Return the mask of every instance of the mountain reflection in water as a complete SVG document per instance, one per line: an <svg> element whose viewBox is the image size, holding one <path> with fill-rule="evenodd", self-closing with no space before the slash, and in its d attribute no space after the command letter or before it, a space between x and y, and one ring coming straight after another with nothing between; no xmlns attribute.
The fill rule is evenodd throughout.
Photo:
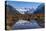
<svg viewBox="0 0 46 31"><path fill-rule="evenodd" d="M35 20L31 20L31 22L29 21L24 20L20 20L13 25L13 29L29 29L40 28L40 26L38 24Z"/></svg>

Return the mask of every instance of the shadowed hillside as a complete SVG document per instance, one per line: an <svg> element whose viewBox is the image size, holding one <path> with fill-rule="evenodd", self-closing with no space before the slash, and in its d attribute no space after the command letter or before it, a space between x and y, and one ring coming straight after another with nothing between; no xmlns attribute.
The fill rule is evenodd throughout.
<svg viewBox="0 0 46 31"><path fill-rule="evenodd" d="M6 7L6 11L8 15L11 15L20 14L17 10L10 5L5 5Z"/></svg>
<svg viewBox="0 0 46 31"><path fill-rule="evenodd" d="M44 14L45 12L45 5L44 4L40 4L34 13L35 14L39 13L40 15L40 13Z"/></svg>

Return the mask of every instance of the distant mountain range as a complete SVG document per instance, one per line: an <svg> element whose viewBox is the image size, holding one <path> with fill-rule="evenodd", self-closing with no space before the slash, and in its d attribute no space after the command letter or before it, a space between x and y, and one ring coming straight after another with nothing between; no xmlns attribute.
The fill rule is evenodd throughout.
<svg viewBox="0 0 46 31"><path fill-rule="evenodd" d="M25 12L25 14L32 14L43 13L44 15L45 9L44 11L45 7L44 4L40 4L36 9L37 10L33 9L29 9L31 10Z"/></svg>
<svg viewBox="0 0 46 31"><path fill-rule="evenodd" d="M30 9L32 8L16 8L16 10L20 12L22 14L30 14L34 12L36 10L34 8Z"/></svg>
<svg viewBox="0 0 46 31"><path fill-rule="evenodd" d="M32 14L43 13L44 15L44 8L45 8L44 4L40 4L37 8L38 9L31 8L33 9L29 8L14 8L10 5L6 5L6 9L8 13L9 11L9 14Z"/></svg>
<svg viewBox="0 0 46 31"><path fill-rule="evenodd" d="M45 8L44 4L40 4L36 9L32 7L33 8L20 8L16 11L18 11L22 14L32 14L43 13L43 15L45 11L44 8ZM24 10L25 10L25 11L24 12Z"/></svg>

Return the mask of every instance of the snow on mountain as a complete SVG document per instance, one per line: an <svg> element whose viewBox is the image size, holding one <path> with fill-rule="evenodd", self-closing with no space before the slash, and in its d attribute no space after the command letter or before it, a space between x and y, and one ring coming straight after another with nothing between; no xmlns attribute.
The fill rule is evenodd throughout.
<svg viewBox="0 0 46 31"><path fill-rule="evenodd" d="M35 8L31 7L33 8L16 8L16 10L20 12L22 14L28 13L32 13L37 9Z"/></svg>
<svg viewBox="0 0 46 31"><path fill-rule="evenodd" d="M30 9L26 11L25 14L33 14L34 12L34 10L35 12L37 8L31 7L33 8L28 8Z"/></svg>
<svg viewBox="0 0 46 31"><path fill-rule="evenodd" d="M21 13L21 14L25 14L25 12L29 9L21 8L17 8L15 9Z"/></svg>

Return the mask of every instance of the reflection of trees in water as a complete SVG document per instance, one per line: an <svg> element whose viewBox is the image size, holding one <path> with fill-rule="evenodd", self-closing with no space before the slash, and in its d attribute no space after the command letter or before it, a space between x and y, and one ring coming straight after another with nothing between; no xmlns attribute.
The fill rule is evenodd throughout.
<svg viewBox="0 0 46 31"><path fill-rule="evenodd" d="M39 28L41 27L37 24L36 20L31 20L30 22L26 20L22 20L18 21L18 22L14 24L13 29L22 29L20 28L25 29L30 29L35 28ZM24 22L25 21L27 22Z"/></svg>
<svg viewBox="0 0 46 31"><path fill-rule="evenodd" d="M34 19L38 21L36 22L42 27L44 27L45 19L44 21L44 16L40 16L40 18L38 15L38 19Z"/></svg>
<svg viewBox="0 0 46 31"><path fill-rule="evenodd" d="M40 25L44 23L44 16L36 16L36 15L35 16L34 15L33 16L30 16L30 15L18 14L14 16L10 16L10 17L8 16L9 17L9 21L10 23L8 23L12 25L12 23L17 22L17 20L19 20L20 19L21 20L22 19L22 20L27 20L31 22L31 20L33 20L33 19L37 21L37 22L41 27L45 25ZM33 18L31 19L31 17ZM34 16L34 17L33 16ZM11 22L10 21L11 21ZM13 21L13 22L12 22Z"/></svg>

